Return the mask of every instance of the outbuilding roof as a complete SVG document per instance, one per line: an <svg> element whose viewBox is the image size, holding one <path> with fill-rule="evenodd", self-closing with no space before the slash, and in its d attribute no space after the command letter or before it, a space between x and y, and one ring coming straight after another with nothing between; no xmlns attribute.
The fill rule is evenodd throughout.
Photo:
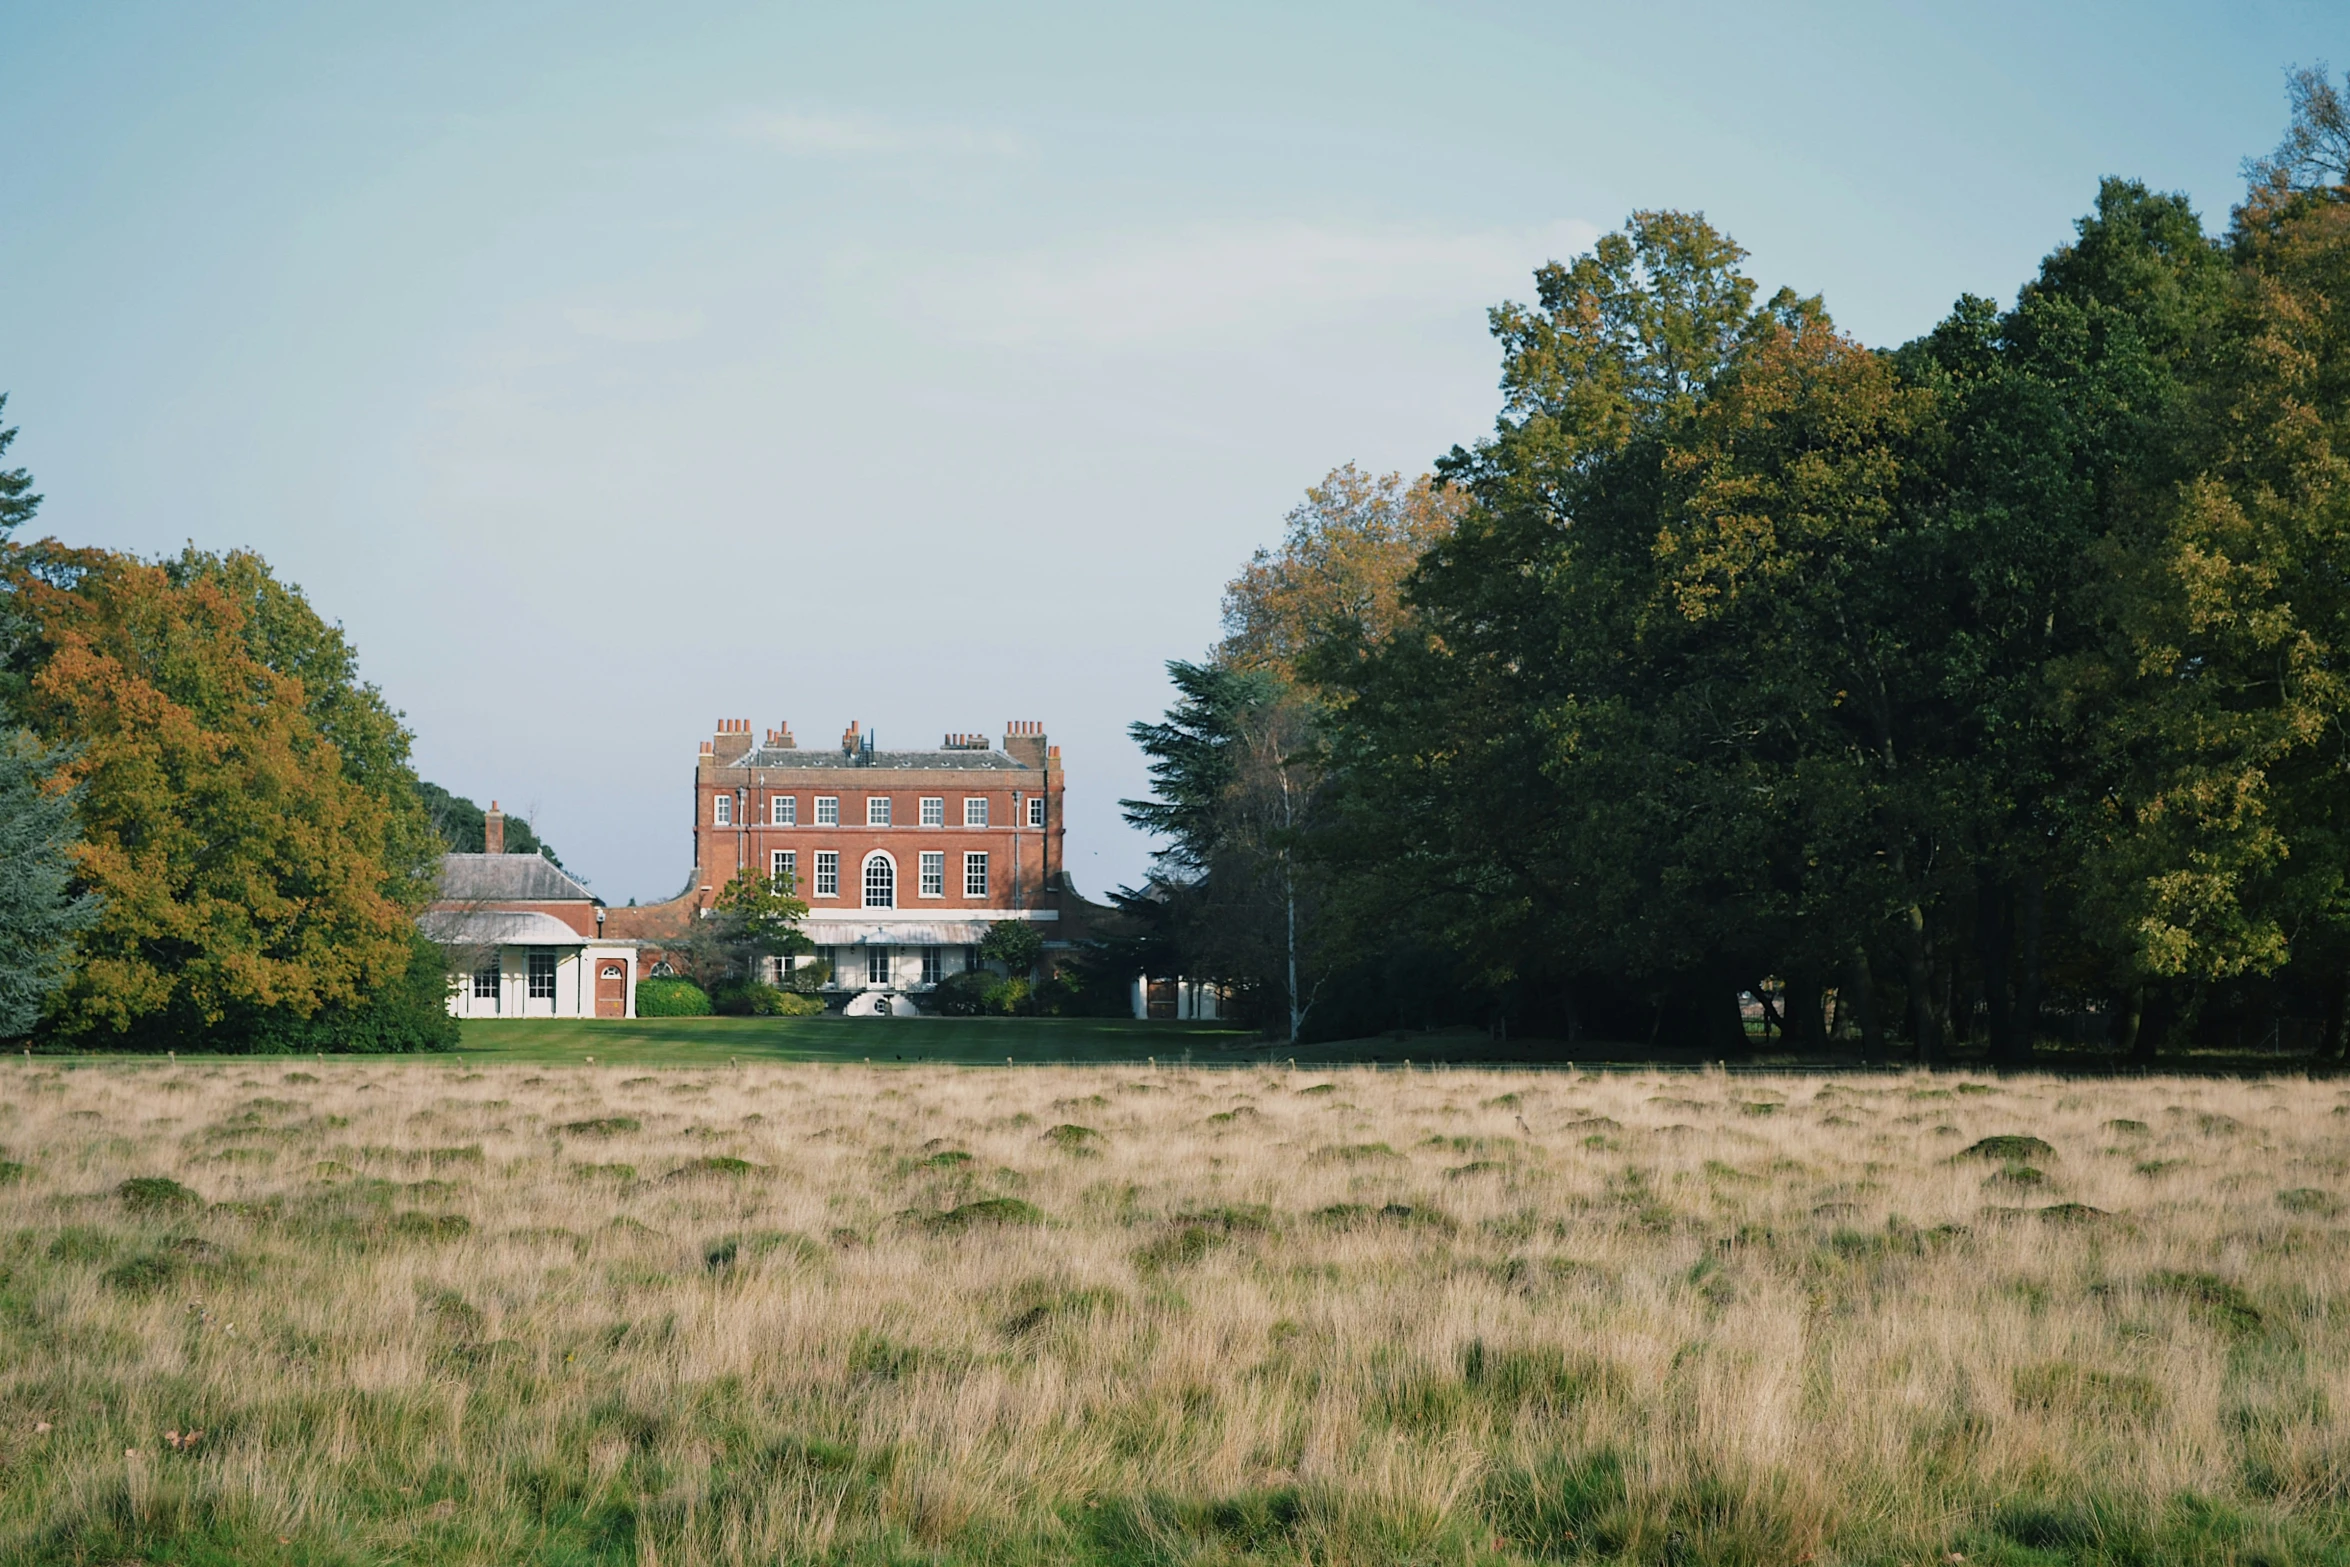
<svg viewBox="0 0 2350 1567"><path fill-rule="evenodd" d="M635 944L590 939L551 915L535 911L429 909L420 918L420 927L427 938L442 945L459 947L631 945Z"/></svg>
<svg viewBox="0 0 2350 1567"><path fill-rule="evenodd" d="M439 896L442 901L460 903L503 902L600 901L587 887L538 854L451 854L444 856Z"/></svg>

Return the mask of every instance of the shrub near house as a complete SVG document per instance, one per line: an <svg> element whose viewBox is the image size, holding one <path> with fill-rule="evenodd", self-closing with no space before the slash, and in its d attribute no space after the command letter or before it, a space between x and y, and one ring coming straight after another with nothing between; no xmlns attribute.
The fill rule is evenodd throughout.
<svg viewBox="0 0 2350 1567"><path fill-rule="evenodd" d="M658 977L641 980L638 984L636 1002L638 1017L691 1017L712 1015L713 1008L710 996L690 980L676 977Z"/></svg>

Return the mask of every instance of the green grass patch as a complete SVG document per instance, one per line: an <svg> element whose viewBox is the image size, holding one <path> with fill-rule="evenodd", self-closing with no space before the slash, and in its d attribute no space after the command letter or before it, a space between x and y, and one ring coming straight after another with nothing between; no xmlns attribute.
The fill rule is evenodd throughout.
<svg viewBox="0 0 2350 1567"><path fill-rule="evenodd" d="M1984 1138L1964 1149L1958 1157L1988 1160L2023 1165L2036 1158L2053 1158L2057 1152L2054 1147L2039 1137L2021 1134L2001 1134Z"/></svg>
<svg viewBox="0 0 2350 1567"><path fill-rule="evenodd" d="M562 1123L555 1128L566 1135L604 1137L641 1131L641 1123L636 1117L622 1116L607 1116Z"/></svg>
<svg viewBox="0 0 2350 1567"><path fill-rule="evenodd" d="M181 1212L202 1206L203 1200L197 1193L172 1178L158 1176L128 1178L117 1186L115 1194L127 1211L136 1214L165 1214Z"/></svg>
<svg viewBox="0 0 2350 1567"><path fill-rule="evenodd" d="M1025 1200L1008 1197L994 1197L975 1200L944 1211L909 1215L919 1228L936 1235L957 1235L978 1227L1040 1225L1046 1221L1042 1210Z"/></svg>

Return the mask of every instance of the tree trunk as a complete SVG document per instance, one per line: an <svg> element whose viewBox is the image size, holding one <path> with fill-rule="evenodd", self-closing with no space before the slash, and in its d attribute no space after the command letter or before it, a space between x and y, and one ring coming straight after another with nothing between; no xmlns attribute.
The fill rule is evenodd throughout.
<svg viewBox="0 0 2350 1567"><path fill-rule="evenodd" d="M1714 1054L1723 1059L1744 1056L1749 1048L1739 1001L1740 988L1735 980L1720 980L1707 987L1708 1001L1707 1038Z"/></svg>
<svg viewBox="0 0 2350 1567"><path fill-rule="evenodd" d="M2044 876L2036 867L2025 876L2021 889L2019 946L2013 1014L2015 1038L2010 1060L2017 1069L2029 1068L2033 1060L2042 996L2042 964Z"/></svg>
<svg viewBox="0 0 2350 1567"><path fill-rule="evenodd" d="M1900 929L1905 982L1907 986L1913 1040L1918 1064L1930 1068L1942 1064L1944 1048L1934 994L1934 976L1927 950L1923 909L1913 901L1905 910Z"/></svg>
<svg viewBox="0 0 2350 1567"><path fill-rule="evenodd" d="M2340 978L2329 997L2325 1029L2320 1048L2320 1059L2338 1061L2345 1058L2346 1035L2350 1035L2350 962L2345 962L2341 970Z"/></svg>
<svg viewBox="0 0 2350 1567"><path fill-rule="evenodd" d="M2151 1065L2153 1060L2152 1033L2145 1027L2147 998L2145 985L2134 986L2129 994L2121 1044L2124 1059L2134 1065Z"/></svg>
<svg viewBox="0 0 2350 1567"><path fill-rule="evenodd" d="M1819 1053L1825 1049L1825 1032L1823 988L1817 976L1799 972L1785 981L1783 1023L1788 1044L1800 1051Z"/></svg>
<svg viewBox="0 0 2350 1567"><path fill-rule="evenodd" d="M1299 1000L1296 925L1296 902L1293 883L1287 870L1285 853L1284 877L1286 907L1287 979L1289 1025L1288 1042L1292 1047L1298 1043L1304 1013Z"/></svg>
<svg viewBox="0 0 2350 1567"><path fill-rule="evenodd" d="M1976 931L1978 954L1982 966L1988 1017L1990 1062L2003 1067L2010 1064L2014 1049L2014 997L2011 987L2010 957L2013 943L2012 894L2005 884L1986 884L1978 889Z"/></svg>
<svg viewBox="0 0 2350 1567"><path fill-rule="evenodd" d="M1864 949L1855 948L1850 960L1848 990L1860 1030L1860 1055L1864 1064L1880 1063L1885 1057L1883 1033L1876 1003L1875 984L1871 966ZM1840 1012L1844 1003L1840 997Z"/></svg>

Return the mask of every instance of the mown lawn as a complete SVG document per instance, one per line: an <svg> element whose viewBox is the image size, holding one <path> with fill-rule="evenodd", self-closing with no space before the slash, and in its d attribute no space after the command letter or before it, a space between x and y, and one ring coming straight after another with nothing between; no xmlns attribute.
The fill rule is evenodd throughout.
<svg viewBox="0 0 2350 1567"><path fill-rule="evenodd" d="M1107 1019L933 1018L852 1018L827 1016L801 1019L720 1018L467 1020L460 1052L471 1062L533 1064L596 1063L629 1066L706 1066L734 1061L992 1065L1107 1065L1159 1063L1200 1066L1297 1063L1300 1067L1358 1065L1555 1065L1580 1057L1592 1062L1637 1059L1649 1053L1634 1047L1535 1039L1496 1043L1478 1030L1403 1033L1293 1047L1228 1024Z"/></svg>
<svg viewBox="0 0 2350 1567"><path fill-rule="evenodd" d="M620 1020L532 1019L466 1021L462 1054L488 1062L540 1063L583 1062L587 1056L616 1065L706 1066L736 1059L775 1062L917 1062L944 1064L1140 1063L1154 1056L1172 1062L1262 1059L1265 1051L1255 1032L1224 1025L1101 1019L927 1018L667 1018Z"/></svg>

